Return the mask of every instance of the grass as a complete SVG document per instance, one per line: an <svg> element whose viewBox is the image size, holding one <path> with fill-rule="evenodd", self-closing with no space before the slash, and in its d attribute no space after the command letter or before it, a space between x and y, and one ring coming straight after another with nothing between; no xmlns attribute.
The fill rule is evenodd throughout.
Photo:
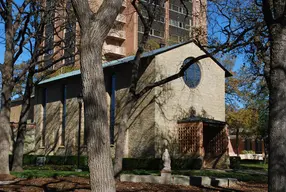
<svg viewBox="0 0 286 192"><path fill-rule="evenodd" d="M240 165L242 170L243 169L248 169L257 170L261 170L268 171L268 164L260 163L242 163Z"/></svg>

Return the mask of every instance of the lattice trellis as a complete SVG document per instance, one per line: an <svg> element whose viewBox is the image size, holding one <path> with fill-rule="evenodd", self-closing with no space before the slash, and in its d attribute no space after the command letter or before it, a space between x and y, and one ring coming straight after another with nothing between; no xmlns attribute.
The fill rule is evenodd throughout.
<svg viewBox="0 0 286 192"><path fill-rule="evenodd" d="M190 154L199 153L200 143L200 134L199 129L200 131L198 124L183 124L178 127L178 135L180 152L186 154L186 153Z"/></svg>
<svg viewBox="0 0 286 192"><path fill-rule="evenodd" d="M220 155L224 153L227 149L228 143L228 139L226 134L225 129L222 129L208 144L207 149L206 147L206 152L211 154L214 155Z"/></svg>

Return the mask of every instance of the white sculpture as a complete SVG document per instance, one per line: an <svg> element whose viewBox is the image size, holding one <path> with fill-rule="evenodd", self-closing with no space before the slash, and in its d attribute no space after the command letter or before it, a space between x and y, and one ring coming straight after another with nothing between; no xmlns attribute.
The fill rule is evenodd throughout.
<svg viewBox="0 0 286 192"><path fill-rule="evenodd" d="M163 167L162 172L171 172L171 159L169 154L168 149L165 149L164 153L163 154L162 159L164 163L163 162L164 169Z"/></svg>

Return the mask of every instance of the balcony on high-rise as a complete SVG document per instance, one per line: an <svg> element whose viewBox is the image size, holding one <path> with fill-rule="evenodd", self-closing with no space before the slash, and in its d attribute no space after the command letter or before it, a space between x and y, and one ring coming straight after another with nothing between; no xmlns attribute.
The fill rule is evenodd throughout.
<svg viewBox="0 0 286 192"><path fill-rule="evenodd" d="M125 47L117 45L112 44L108 44L105 42L103 46L103 51L104 55L108 56L117 57L122 58L120 57L125 57L126 55Z"/></svg>
<svg viewBox="0 0 286 192"><path fill-rule="evenodd" d="M126 38L126 32L122 30L115 29L111 29L109 32L107 37L113 39L120 41L124 41Z"/></svg>
<svg viewBox="0 0 286 192"><path fill-rule="evenodd" d="M125 8L127 7L127 0L123 0L122 7Z"/></svg>
<svg viewBox="0 0 286 192"><path fill-rule="evenodd" d="M123 14L119 14L116 19L116 22L123 23L125 24L126 22L126 16Z"/></svg>

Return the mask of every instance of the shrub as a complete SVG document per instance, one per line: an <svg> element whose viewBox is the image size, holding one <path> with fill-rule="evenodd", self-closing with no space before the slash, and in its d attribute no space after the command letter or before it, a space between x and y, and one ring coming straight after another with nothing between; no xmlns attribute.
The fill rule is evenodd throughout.
<svg viewBox="0 0 286 192"><path fill-rule="evenodd" d="M133 170L137 169L142 170L161 170L163 167L163 161L159 158L123 158L123 170ZM38 169L59 170L68 170L72 169L77 166L77 156L46 156L46 160L45 165ZM171 159L171 166L173 170L178 170L197 169L201 169L203 162L201 158L184 158L180 159ZM36 167L36 163L37 157L44 157L37 155L24 155L23 165L27 167ZM80 156L80 167L85 170L88 169L88 160L87 156ZM64 167L62 169L58 167Z"/></svg>
<svg viewBox="0 0 286 192"><path fill-rule="evenodd" d="M161 159L157 158L144 159L130 158L126 158L124 159L123 160L123 170L132 170L136 169L153 170L161 170L163 167L163 163ZM178 170L197 169L201 169L202 167L203 162L202 159L198 158L189 158L185 159L172 159L171 162L171 168L174 170Z"/></svg>
<svg viewBox="0 0 286 192"><path fill-rule="evenodd" d="M244 150L240 153L245 154L255 154L255 151L251 150Z"/></svg>
<svg viewBox="0 0 286 192"><path fill-rule="evenodd" d="M46 160L45 164L52 165L77 165L77 156L46 156ZM36 165L36 161L38 157L43 157L43 155L24 155L23 161L23 165ZM88 165L88 163L87 156L80 156L80 166L85 167L89 166Z"/></svg>
<svg viewBox="0 0 286 192"><path fill-rule="evenodd" d="M240 161L241 161L240 157L230 157L230 168L233 169L240 169Z"/></svg>
<svg viewBox="0 0 286 192"><path fill-rule="evenodd" d="M124 158L123 161L123 170L132 170L136 169L153 170L158 170L162 169L162 160L158 158L143 159L135 158Z"/></svg>

